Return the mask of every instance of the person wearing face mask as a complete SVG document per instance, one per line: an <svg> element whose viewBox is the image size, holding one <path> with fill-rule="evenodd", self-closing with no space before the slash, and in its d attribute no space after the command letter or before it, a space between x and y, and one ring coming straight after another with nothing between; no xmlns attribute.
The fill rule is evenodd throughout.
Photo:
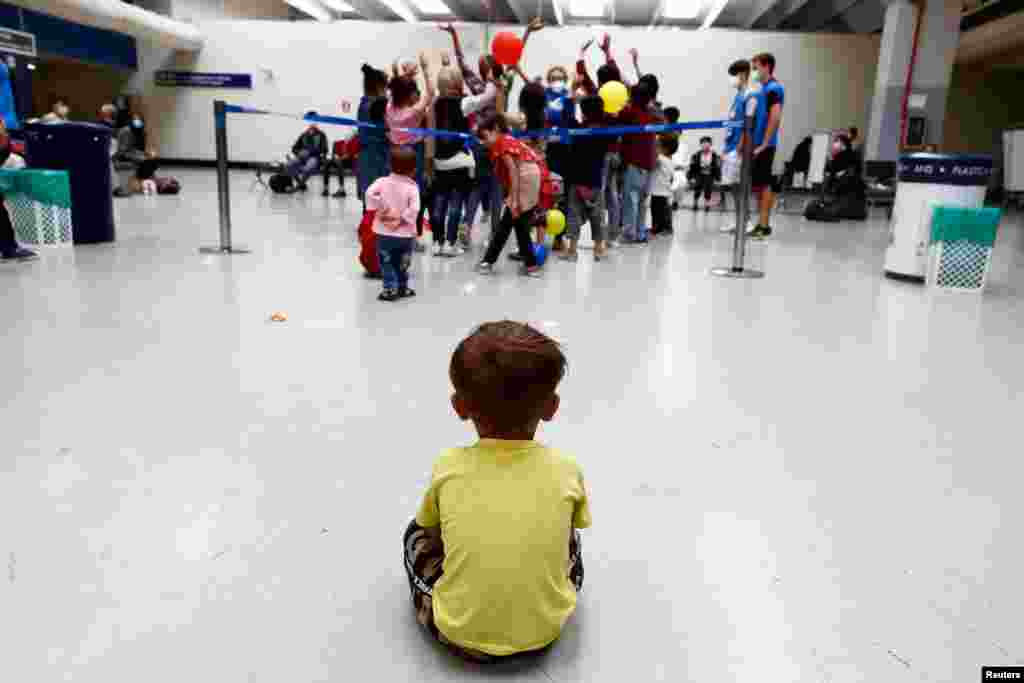
<svg viewBox="0 0 1024 683"><path fill-rule="evenodd" d="M728 129L721 159L721 184L732 188L736 201L739 202L740 174L741 169L740 144L743 138L743 128L747 101L750 96L750 62L742 59L732 63L728 70L730 88L736 92L728 116L730 121L741 126ZM722 232L733 232L737 226L722 226ZM754 228L751 220L746 227L748 233Z"/></svg>
<svg viewBox="0 0 1024 683"><path fill-rule="evenodd" d="M834 139L831 151L831 157L826 166L825 191L828 198L810 203L805 211L805 217L811 220L827 221L832 222L845 219L852 220L865 220L867 213L865 186L860 174L860 162L849 135L839 135Z"/></svg>
<svg viewBox="0 0 1024 683"><path fill-rule="evenodd" d="M694 194L693 211L698 210L700 197L703 193L705 203L704 208L706 212L710 209L713 186L721 179L721 159L717 153L713 151L711 138L706 136L701 138L701 149L691 157L687 178L693 186Z"/></svg>
<svg viewBox="0 0 1024 683"><path fill-rule="evenodd" d="M759 224L749 233L752 239L763 239L771 235L770 218L775 201L776 183L773 173L774 160L778 144L785 96L783 87L774 76L776 61L771 53L760 53L752 59L752 81L759 86L754 95L757 99L757 105L752 143L754 147L753 152L752 183L753 193L759 197Z"/></svg>
<svg viewBox="0 0 1024 683"><path fill-rule="evenodd" d="M546 74L547 86L545 90L545 122L548 128L565 128L577 125L576 118L576 104L569 87L567 70L560 66L552 66ZM564 178L568 173L570 147L554 138L548 141L546 152L546 160L551 171ZM562 253L564 245L560 234L554 241L554 251ZM568 208L563 197L558 203L558 208L564 211Z"/></svg>

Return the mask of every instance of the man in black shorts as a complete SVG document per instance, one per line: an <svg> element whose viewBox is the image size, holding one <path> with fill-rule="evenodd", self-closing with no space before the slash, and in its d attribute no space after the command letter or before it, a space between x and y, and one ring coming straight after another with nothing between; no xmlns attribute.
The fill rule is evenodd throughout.
<svg viewBox="0 0 1024 683"><path fill-rule="evenodd" d="M778 145L784 100L784 88L774 77L775 57L767 52L754 56L752 63L753 70L751 79L759 88L754 94L757 100L753 138L752 190L759 198L759 223L750 234L752 238L763 239L771 234L770 220L771 212L775 202L776 182L773 173L773 168L776 151Z"/></svg>

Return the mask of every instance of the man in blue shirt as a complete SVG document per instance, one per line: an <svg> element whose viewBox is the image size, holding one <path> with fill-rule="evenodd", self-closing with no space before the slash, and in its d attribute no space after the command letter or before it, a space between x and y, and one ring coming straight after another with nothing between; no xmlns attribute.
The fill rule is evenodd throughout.
<svg viewBox="0 0 1024 683"><path fill-rule="evenodd" d="M750 94L749 90L750 64L747 60L738 60L729 66L730 86L737 91L729 115L730 121L740 124L740 127L728 129L723 151L722 172L722 185L732 186L738 203L741 183L740 178L741 161L740 156L740 146L743 136L743 126L745 119L746 104ZM722 232L732 232L737 226L722 226ZM748 232L752 231L753 226L751 222Z"/></svg>
<svg viewBox="0 0 1024 683"><path fill-rule="evenodd" d="M773 166L778 142L784 102L784 88L774 77L775 57L767 52L754 57L752 61L752 81L761 87L753 94L757 99L757 105L753 137L754 148L753 153L752 184L754 193L759 196L759 223L750 234L754 239L763 239L771 234L770 217L775 200L775 181L773 173Z"/></svg>

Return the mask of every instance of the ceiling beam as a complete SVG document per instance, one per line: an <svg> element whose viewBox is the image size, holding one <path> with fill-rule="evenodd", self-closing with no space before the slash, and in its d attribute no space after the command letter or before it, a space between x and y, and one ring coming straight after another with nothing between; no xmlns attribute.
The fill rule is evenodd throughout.
<svg viewBox="0 0 1024 683"><path fill-rule="evenodd" d="M872 33L883 28L886 8L877 0L862 0L834 19L838 29L856 33Z"/></svg>
<svg viewBox="0 0 1024 683"><path fill-rule="evenodd" d="M858 4L862 0L812 0L798 12L792 14L779 24L779 28L806 31L819 31L830 25L834 19L840 17Z"/></svg>
<svg viewBox="0 0 1024 683"><path fill-rule="evenodd" d="M402 19L385 5L375 0L346 0L356 11L363 19L374 21L398 21Z"/></svg>
<svg viewBox="0 0 1024 683"><path fill-rule="evenodd" d="M528 7L528 0L507 0L508 5L511 10L520 24L527 24L532 16Z"/></svg>
<svg viewBox="0 0 1024 683"><path fill-rule="evenodd" d="M780 0L776 2L769 2L769 0L763 0L771 5L752 18L744 27L753 29L770 30L778 29L790 16L804 9L812 0Z"/></svg>

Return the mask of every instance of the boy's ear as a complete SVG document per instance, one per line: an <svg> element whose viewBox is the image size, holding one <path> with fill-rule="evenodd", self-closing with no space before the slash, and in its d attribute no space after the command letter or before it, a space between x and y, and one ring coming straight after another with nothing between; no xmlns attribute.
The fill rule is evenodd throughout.
<svg viewBox="0 0 1024 683"><path fill-rule="evenodd" d="M546 401L541 415L541 419L546 422L550 422L555 416L560 405L560 397L557 393L553 393Z"/></svg>
<svg viewBox="0 0 1024 683"><path fill-rule="evenodd" d="M455 412L460 419L464 421L470 419L470 414L465 402L458 393L453 393L451 397L451 404Z"/></svg>

